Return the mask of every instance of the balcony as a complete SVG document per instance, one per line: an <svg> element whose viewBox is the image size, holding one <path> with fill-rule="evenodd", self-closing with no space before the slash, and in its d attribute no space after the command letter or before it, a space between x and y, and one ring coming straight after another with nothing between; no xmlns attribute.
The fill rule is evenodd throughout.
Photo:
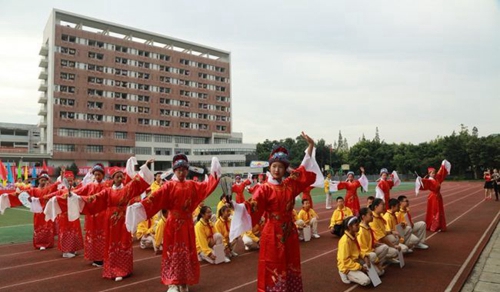
<svg viewBox="0 0 500 292"><path fill-rule="evenodd" d="M49 53L48 46L46 45L42 45L40 49L39 54L41 56L48 56L48 51Z"/></svg>
<svg viewBox="0 0 500 292"><path fill-rule="evenodd" d="M45 120L41 120L37 125L38 128L46 128L47 126L47 122Z"/></svg>
<svg viewBox="0 0 500 292"><path fill-rule="evenodd" d="M43 105L42 107L41 105L40 111L39 109L38 115L42 116L46 116L47 114L47 110L45 105Z"/></svg>
<svg viewBox="0 0 500 292"><path fill-rule="evenodd" d="M39 65L39 67L46 68L48 67L48 59L44 57L44 58L41 59Z"/></svg>
<svg viewBox="0 0 500 292"><path fill-rule="evenodd" d="M38 80L39 79L47 80L48 78L48 71L46 69L42 70L39 74Z"/></svg>
<svg viewBox="0 0 500 292"><path fill-rule="evenodd" d="M41 93L43 94L40 94L38 101L38 103L46 104L47 102L47 95L46 97L45 93Z"/></svg>
<svg viewBox="0 0 500 292"><path fill-rule="evenodd" d="M46 92L48 88L47 83L45 80L43 81L41 81L39 87L38 91L41 91Z"/></svg>

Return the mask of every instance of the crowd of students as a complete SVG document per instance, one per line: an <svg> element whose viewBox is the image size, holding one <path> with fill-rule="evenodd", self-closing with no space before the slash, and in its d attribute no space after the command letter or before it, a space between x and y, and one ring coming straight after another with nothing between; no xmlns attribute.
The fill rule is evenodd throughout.
<svg viewBox="0 0 500 292"><path fill-rule="evenodd" d="M212 161L210 173L204 180L188 179L189 161L183 153L175 155L172 162L172 177L168 180L162 172L153 174L149 167L153 160L148 160L137 173L134 168L135 158L130 159L125 170L118 168L107 169L110 179L105 181L105 168L99 163L92 168L92 182L85 179L78 185L73 184L74 176L63 169L61 179L50 185L48 175L43 173L38 178L38 187L21 187L16 193L0 199L0 209L20 205L17 195L25 191L29 194L33 210L45 210L35 212L33 241L35 248L42 250L54 246L54 222L58 222L59 249L65 257L74 257L79 250L84 249L84 257L98 267L103 266L103 277L119 281L131 275L133 270L133 240L137 240L142 249L151 249L157 254L162 254L161 269L161 281L172 291L188 291L190 285L198 284L200 271L199 262L204 261L214 264L231 262L239 254L234 250L238 242L242 242L246 250L260 250L258 266L258 291L303 291L300 258L300 241L320 238L318 227L319 216L314 210L310 190L324 184L327 200L327 209L331 209L331 197L335 191L346 189L346 197L337 197L329 228L332 234L339 237L337 262L340 278L345 283L353 282L368 286L370 280L365 272L373 265L378 274L382 276L386 264L398 263L399 253L411 253L415 248L426 249L425 236L429 223L440 230L445 230L444 213L439 214L442 203L439 187L447 171L444 163L439 173L429 169L429 177L417 180L419 189L430 189L436 198L437 215L432 213L428 222L412 222L408 197L390 198L389 190L398 183L397 173L389 174L386 169L382 170L375 197L368 197L366 207L360 206L357 189L361 187L367 190L368 182L361 167L361 177L356 180L352 171L345 182L325 180L314 158L314 142L310 137L301 133L308 145L304 159L298 168L291 169L287 149L281 146L273 148L269 160L269 173L259 175L257 184L252 185L250 179L236 178L232 190L236 195L236 201L228 201L228 196L222 194L215 213L203 202L217 187L222 172L216 157ZM296 197L302 193L302 207L298 213L294 208ZM80 214L85 215L85 237L82 236L79 219ZM251 222L249 227L242 223L241 216L247 216ZM249 199L244 198L245 189L253 196ZM236 236L234 230L240 231Z"/></svg>

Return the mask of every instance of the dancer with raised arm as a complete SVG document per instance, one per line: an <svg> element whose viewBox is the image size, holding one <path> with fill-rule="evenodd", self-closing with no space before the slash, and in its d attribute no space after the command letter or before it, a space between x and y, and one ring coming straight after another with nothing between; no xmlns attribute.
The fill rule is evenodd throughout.
<svg viewBox="0 0 500 292"><path fill-rule="evenodd" d="M428 168L428 175L423 178L417 177L417 185L416 194L418 195L418 190L429 190L430 192L428 196L427 203L426 224L427 230L434 232L446 231L447 228L442 196L440 192L441 186L442 183L451 170L451 163L444 159L437 174L435 168L431 167Z"/></svg>
<svg viewBox="0 0 500 292"><path fill-rule="evenodd" d="M164 183L162 187L141 201L130 206L127 211L127 228L134 233L137 223L153 216L160 210L169 210L165 224L163 239L163 246L161 268L161 280L165 285L169 285L168 291L173 292L179 291L183 292L188 291L188 285L198 284L200 273L200 265L198 259L192 214L199 204L215 190L218 184L221 172L221 166L216 157L212 158L211 174L208 179L201 182L186 179L189 171L189 164L187 156L183 154L178 154L173 157L172 167L174 171L173 179Z"/></svg>
<svg viewBox="0 0 500 292"><path fill-rule="evenodd" d="M334 189L340 190L342 189L346 189L346 193L344 201L345 201L345 206L352 210L353 214L358 217L359 213L360 207L359 199L357 193L357 189L362 186L365 191L368 191L368 180L364 174L364 168L360 166L361 175L359 179L355 179L353 170L347 173L347 180L344 182L338 182L333 183L334 185Z"/></svg>
<svg viewBox="0 0 500 292"><path fill-rule="evenodd" d="M385 203L386 210L390 209L389 208L390 192L393 187L399 186L400 180L396 171L394 171L389 175L387 168L382 168L380 172L380 177L377 184L376 191L376 198L382 199Z"/></svg>
<svg viewBox="0 0 500 292"><path fill-rule="evenodd" d="M305 156L300 167L291 172L290 176L285 179L285 173L290 164L288 150L282 146L274 146L269 159L271 177L268 178L268 182L257 189L250 201L245 202L245 214L250 215L252 223L245 229L249 230L261 220L261 216L266 213L267 219L262 231L258 266L258 291L303 291L301 270L299 241L297 229L294 223L293 213L295 201L295 197L312 184L322 183L324 179L314 157L314 141L303 132L302 137L307 141L308 145ZM241 234L240 230L233 235L233 226L232 226L230 238L237 235ZM239 217L236 212L232 222L236 227L235 217ZM240 205L235 205L239 215Z"/></svg>

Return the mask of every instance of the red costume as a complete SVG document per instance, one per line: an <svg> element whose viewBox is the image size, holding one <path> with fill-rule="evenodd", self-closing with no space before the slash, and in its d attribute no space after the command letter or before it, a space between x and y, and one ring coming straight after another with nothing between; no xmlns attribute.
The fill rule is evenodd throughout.
<svg viewBox="0 0 500 292"><path fill-rule="evenodd" d="M87 215L98 214L104 214L104 220L103 224L105 229L105 247L104 258L103 277L113 279L117 277L124 277L130 275L133 269L133 260L132 237L131 233L126 230L125 223L125 212L129 202L133 198L142 194L149 187L148 183L138 175L134 179L125 186L121 185L120 187L112 186L92 195L82 198L85 202L85 206L82 212Z"/></svg>
<svg viewBox="0 0 500 292"><path fill-rule="evenodd" d="M104 257L105 247L105 232L106 216L105 212L100 212L98 213L86 214L84 226L85 233L84 250L84 258L90 261L102 261ZM79 189L72 191L76 194L83 197L87 197L98 193L106 188L111 187L113 181L103 181L97 182L90 183ZM66 204L66 200L58 200L59 205Z"/></svg>
<svg viewBox="0 0 500 292"><path fill-rule="evenodd" d="M280 184L275 184L272 180L267 183L260 186L252 196L253 204L246 202L247 209L252 219L252 226L258 224L264 212L267 212L267 219L265 224L261 233L260 246L258 269L258 291L285 291L289 292L298 291L303 291L301 273L300 252L298 234L294 221L293 210L295 202L295 197L315 182L316 177L315 173L306 171L303 165L294 171L291 176L285 179Z"/></svg>
<svg viewBox="0 0 500 292"><path fill-rule="evenodd" d="M143 200L141 203L146 212L147 218L151 218L160 210L165 209L169 211L165 224L163 239L163 248L161 270L161 279L164 285L190 285L197 284L199 280L200 268L197 253L192 215L193 212L203 200L209 196L214 191L218 184L218 180L214 176L210 175L208 180L201 182L196 182L192 180L186 180L182 182L176 180L172 180L164 183L162 187Z"/></svg>
<svg viewBox="0 0 500 292"><path fill-rule="evenodd" d="M302 193L302 200L306 199L310 202L310 206L312 210L313 208L313 204L312 197L310 193L313 188L314 190L314 187L312 186L308 186Z"/></svg>
<svg viewBox="0 0 500 292"><path fill-rule="evenodd" d="M386 206L386 210L389 210L390 191L394 186L394 182L391 180L385 180L381 179L378 181L377 188L380 189L383 193L383 198Z"/></svg>
<svg viewBox="0 0 500 292"><path fill-rule="evenodd" d="M444 180L448 173L446 165L447 163L449 166L449 162L444 161L434 178L425 178L421 180L421 190L429 190L430 192L428 196L427 207L426 220L427 230L434 232L441 230L442 231L446 231L446 221L445 216L442 196L440 192L441 184Z"/></svg>
<svg viewBox="0 0 500 292"><path fill-rule="evenodd" d="M338 190L345 189L346 189L346 193L344 201L345 201L345 206L351 209L354 215L358 216L360 208L359 197L358 199L357 190L360 186L361 188L361 184L359 180L354 180L351 182L347 181L343 182L339 182L337 186ZM388 197L389 195L389 191L387 195ZM386 199L386 202L388 202L388 199Z"/></svg>
<svg viewBox="0 0 500 292"><path fill-rule="evenodd" d="M236 193L235 199L236 203L242 203L245 201L244 190L246 186L251 184L251 181L248 179L244 181L239 183L233 183L232 188L232 192L235 193Z"/></svg>

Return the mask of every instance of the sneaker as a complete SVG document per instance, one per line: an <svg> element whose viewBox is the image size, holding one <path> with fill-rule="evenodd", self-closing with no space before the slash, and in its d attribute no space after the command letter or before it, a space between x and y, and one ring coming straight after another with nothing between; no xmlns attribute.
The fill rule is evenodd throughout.
<svg viewBox="0 0 500 292"><path fill-rule="evenodd" d="M429 248L429 246L423 243L419 243L415 248L421 249L425 249L424 250Z"/></svg>
<svg viewBox="0 0 500 292"><path fill-rule="evenodd" d="M97 267L101 267L103 266L103 262L101 261L94 261L92 264L92 266Z"/></svg>
<svg viewBox="0 0 500 292"><path fill-rule="evenodd" d="M413 253L413 250L412 249L408 249L406 253L409 254Z"/></svg>
<svg viewBox="0 0 500 292"><path fill-rule="evenodd" d="M299 241L304 241L304 237L303 236L299 236Z"/></svg>
<svg viewBox="0 0 500 292"><path fill-rule="evenodd" d="M227 257L225 257L224 260L225 263L229 263L232 261Z"/></svg>
<svg viewBox="0 0 500 292"><path fill-rule="evenodd" d="M312 237L318 239L316 238L320 238L320 235L318 234L313 234Z"/></svg>
<svg viewBox="0 0 500 292"><path fill-rule="evenodd" d="M392 264L400 264L400 261L397 259L390 259L386 261L389 263Z"/></svg>
<svg viewBox="0 0 500 292"><path fill-rule="evenodd" d="M339 271L340 279L341 277L342 282L346 284L350 284L352 282L348 279L347 275Z"/></svg>
<svg viewBox="0 0 500 292"><path fill-rule="evenodd" d="M231 251L231 255L234 257L238 256L238 253L234 252L236 251Z"/></svg>
<svg viewBox="0 0 500 292"><path fill-rule="evenodd" d="M123 280L123 277L116 277L115 280L117 282Z"/></svg>
<svg viewBox="0 0 500 292"><path fill-rule="evenodd" d="M169 290L168 288L167 292L180 292L178 288L178 286L174 285L169 285Z"/></svg>
<svg viewBox="0 0 500 292"><path fill-rule="evenodd" d="M245 251L250 251L250 248L247 246L245 246Z"/></svg>
<svg viewBox="0 0 500 292"><path fill-rule="evenodd" d="M64 258L72 258L76 256L76 253L72 253L68 252L69 253L63 253L62 256Z"/></svg>
<svg viewBox="0 0 500 292"><path fill-rule="evenodd" d="M45 247L40 247L39 250L42 251L46 249Z"/></svg>

